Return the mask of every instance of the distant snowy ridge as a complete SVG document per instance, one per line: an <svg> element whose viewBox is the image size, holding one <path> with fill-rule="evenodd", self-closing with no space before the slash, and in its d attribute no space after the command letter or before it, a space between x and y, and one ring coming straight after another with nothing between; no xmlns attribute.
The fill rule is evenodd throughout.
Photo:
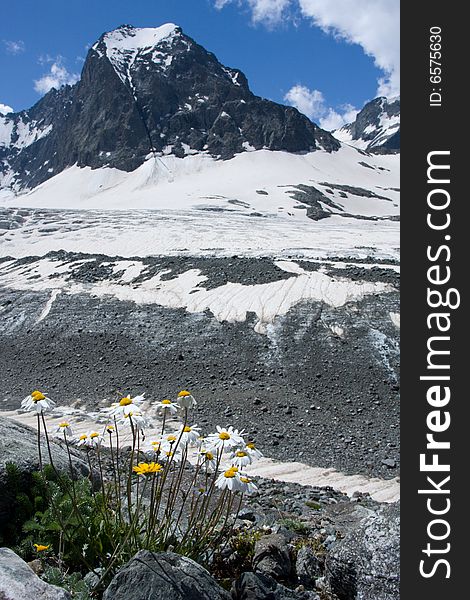
<svg viewBox="0 0 470 600"><path fill-rule="evenodd" d="M343 143L350 144L360 149L375 152L391 152L400 150L400 97L389 98L379 97L366 104L358 114L355 121L333 132L334 136Z"/></svg>

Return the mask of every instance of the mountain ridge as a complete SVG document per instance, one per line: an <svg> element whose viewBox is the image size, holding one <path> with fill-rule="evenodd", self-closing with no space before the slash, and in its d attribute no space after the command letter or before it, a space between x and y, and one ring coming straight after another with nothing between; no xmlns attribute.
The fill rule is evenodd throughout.
<svg viewBox="0 0 470 600"><path fill-rule="evenodd" d="M144 163L149 154L171 154L180 157L196 153L205 153L215 158L224 160L251 149L284 150L288 152L307 152L321 149L330 152L338 150L341 144L329 133L321 129L293 107L287 107L256 96L250 91L247 79L241 71L224 66L209 52L172 23L156 28L139 29L127 24L104 34L89 50L80 79L75 85L52 89L30 109L0 117L0 186L15 191L33 188L73 165L95 168L107 166L131 172ZM154 45L133 45L133 40L150 37L154 36Z"/></svg>

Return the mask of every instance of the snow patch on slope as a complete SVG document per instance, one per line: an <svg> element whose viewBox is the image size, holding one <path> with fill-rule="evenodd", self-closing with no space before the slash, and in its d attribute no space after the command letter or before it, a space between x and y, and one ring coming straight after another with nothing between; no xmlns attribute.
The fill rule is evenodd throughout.
<svg viewBox="0 0 470 600"><path fill-rule="evenodd" d="M168 308L182 308L191 313L202 313L208 309L218 321L245 322L250 312L258 318L254 330L265 335L268 325L272 324L277 316L286 315L292 307L304 300L322 302L333 307L339 307L351 302L356 302L369 295L392 292L394 288L390 285L378 282L365 282L333 277L319 271L304 271L299 265L297 274L292 277L268 283L249 285L231 282L207 290L203 285L207 278L197 269L190 269L171 279L161 279L169 271L163 270L148 278L138 282L131 278L129 268L136 277L145 269L137 260L130 263L117 262L115 273L123 272L121 278L104 280L93 283L82 283L73 280L72 273L80 261L69 262L44 258L32 263L23 264L12 261L0 264L0 284L9 288L24 291L60 291L70 294L86 294L97 298L110 296L122 301L130 301L136 304L155 304ZM51 306L47 305L42 317L46 317ZM57 292L50 297L55 300Z"/></svg>
<svg viewBox="0 0 470 600"><path fill-rule="evenodd" d="M130 72L135 61L139 55L147 55L151 53L151 60L155 63L159 63L165 70L171 63L171 58L164 53L158 51L154 48L165 40L169 41L174 37L178 30L178 26L172 23L168 23L156 28L136 28L128 26L121 27L104 35L103 40L106 50L106 55L118 75L123 82L128 83L132 86L132 80ZM100 42L92 46L95 51L100 52L99 46ZM170 58L169 62L166 58Z"/></svg>

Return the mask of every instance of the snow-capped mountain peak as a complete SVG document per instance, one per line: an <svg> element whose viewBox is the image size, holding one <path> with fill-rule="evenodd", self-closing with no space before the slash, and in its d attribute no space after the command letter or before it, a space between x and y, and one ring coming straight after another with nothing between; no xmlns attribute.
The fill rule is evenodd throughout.
<svg viewBox="0 0 470 600"><path fill-rule="evenodd" d="M0 118L0 186L16 192L33 188L71 167L112 168L127 172L134 171L145 163L149 155L159 158L170 155L181 158L198 154L226 161L241 153L262 149L291 152L337 151L341 144L328 132L324 131L295 109L259 97L251 92L246 77L241 71L221 64L213 53L205 49L172 22L159 27L139 29L127 24L105 34L90 48L79 81L74 85L51 90L31 109Z"/></svg>
<svg viewBox="0 0 470 600"><path fill-rule="evenodd" d="M170 65L173 57L168 52L173 40L182 33L180 28L171 22L156 28L137 28L131 25L123 25L116 29L106 33L102 37L92 48L100 56L106 55L123 82L131 83L130 74L131 66L140 58L159 64L164 69Z"/></svg>
<svg viewBox="0 0 470 600"><path fill-rule="evenodd" d="M332 133L337 139L363 150L377 152L383 152L398 151L400 147L400 96L391 98L379 97L367 103L357 116L354 122L346 125Z"/></svg>

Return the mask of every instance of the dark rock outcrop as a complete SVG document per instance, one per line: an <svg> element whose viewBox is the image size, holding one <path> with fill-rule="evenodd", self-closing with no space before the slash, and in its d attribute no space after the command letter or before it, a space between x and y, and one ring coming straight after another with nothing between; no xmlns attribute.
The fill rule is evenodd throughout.
<svg viewBox="0 0 470 600"><path fill-rule="evenodd" d="M103 600L230 600L230 595L222 588L218 584L204 568L189 558L169 552L154 553L147 551L139 551L114 577L103 595Z"/></svg>
<svg viewBox="0 0 470 600"><path fill-rule="evenodd" d="M281 534L270 534L260 538L256 543L254 552L253 563L254 570L271 577L282 580L287 580L291 578L292 572L292 565L291 561L290 550L287 539Z"/></svg>
<svg viewBox="0 0 470 600"><path fill-rule="evenodd" d="M239 579L235 581L232 587L232 600L319 600L319 596L315 592L298 589L296 590L290 589L277 582L270 576L259 573L245 572Z"/></svg>

